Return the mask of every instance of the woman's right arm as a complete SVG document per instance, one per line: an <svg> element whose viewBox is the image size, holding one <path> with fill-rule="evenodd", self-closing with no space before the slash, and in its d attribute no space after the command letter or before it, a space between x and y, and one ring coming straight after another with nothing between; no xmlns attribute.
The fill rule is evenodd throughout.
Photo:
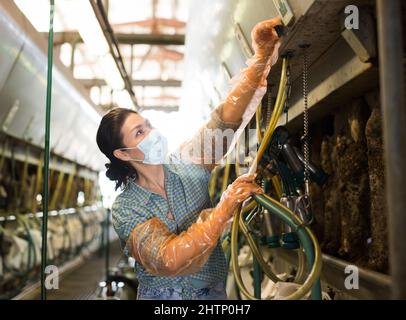
<svg viewBox="0 0 406 320"><path fill-rule="evenodd" d="M219 203L215 208L203 210L198 220L185 231L178 235L171 233L167 227L162 221L155 217L141 224L134 228L127 242L128 249L131 254L150 274L162 276L174 276L190 274L198 271L206 262L217 243L220 236L227 222L232 216L238 205L254 193L262 193L262 189L254 183L254 176L243 175L236 179L234 183L230 185L223 194Z"/></svg>

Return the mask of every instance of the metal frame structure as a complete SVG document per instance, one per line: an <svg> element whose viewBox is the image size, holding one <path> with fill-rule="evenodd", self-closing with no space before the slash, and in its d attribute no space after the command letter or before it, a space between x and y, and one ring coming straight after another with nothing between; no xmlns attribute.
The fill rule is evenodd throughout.
<svg viewBox="0 0 406 320"><path fill-rule="evenodd" d="M388 211L388 222L390 257L390 264L392 280L392 298L397 299L406 299L406 240L405 236L406 216L406 194L404 186L406 179L406 167L404 163L406 156L406 125L405 90L404 67L403 34L402 30L401 1L397 0L386 1L377 0L378 33L380 62L380 82L383 119L383 133L385 153L386 183L386 196Z"/></svg>

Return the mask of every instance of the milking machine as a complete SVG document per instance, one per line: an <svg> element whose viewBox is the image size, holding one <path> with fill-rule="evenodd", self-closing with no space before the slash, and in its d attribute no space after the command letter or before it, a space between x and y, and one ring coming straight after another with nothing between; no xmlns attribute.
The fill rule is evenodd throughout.
<svg viewBox="0 0 406 320"><path fill-rule="evenodd" d="M261 246L265 246L271 250L277 248L295 251L298 256L298 266L293 282L297 284L295 291L279 298L286 299L302 299L311 290L311 299L321 299L322 295L319 278L321 270L321 251L316 238L310 228L314 220L311 202L310 183L314 182L322 187L327 180L327 175L310 160L307 90L308 75L307 46L303 46L303 84L304 118L303 134L301 141L303 146L302 150L294 146L291 135L285 126L275 127L283 111L288 112L288 106L291 87L290 80L290 61L293 55L289 53L283 56L282 68L278 92L271 116L267 119L267 129L262 133L261 119L263 106L259 105L256 116L256 123L259 146L255 159L248 172L257 174L256 180L264 189L264 195L254 195L252 201L243 205L236 213L231 229L231 235L226 236L223 246L227 251L226 255L231 263L238 294L242 293L246 299L261 299L261 291L262 273L275 283L284 283L284 279L274 273L272 266L264 258L261 251ZM238 258L238 254L242 243L238 232L242 233L253 254L253 278L254 296L247 289L242 278ZM268 115L272 107L270 91L268 87ZM241 166L236 160L236 173L240 176ZM226 170L222 181L230 180ZM237 143L236 152L239 157L239 143ZM284 28L279 28L278 32L282 32ZM283 222L282 228L276 228ZM255 225L255 220L260 221Z"/></svg>

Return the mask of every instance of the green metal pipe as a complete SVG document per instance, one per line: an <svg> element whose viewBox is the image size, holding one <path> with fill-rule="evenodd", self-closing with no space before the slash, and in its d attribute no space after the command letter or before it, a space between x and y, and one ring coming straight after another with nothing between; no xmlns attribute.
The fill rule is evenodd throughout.
<svg viewBox="0 0 406 320"><path fill-rule="evenodd" d="M242 300L242 298L240 290L235 280L235 286L234 284L235 289L235 293L236 293L237 300ZM238 245L237 243L237 249L239 253L240 251L240 249L242 245L242 241L243 241L241 237L238 237L237 241ZM230 256L231 254L231 243L230 245Z"/></svg>
<svg viewBox="0 0 406 320"><path fill-rule="evenodd" d="M256 194L252 196L258 204L262 205L272 212L276 216L280 219L288 223L288 225L295 226L301 225L301 221L295 219L294 220L295 216L289 216L288 212L284 212L285 208L281 205L275 202L270 201L266 196L262 195L256 195ZM305 251L308 266L313 266L315 259L314 250L312 242L307 232L306 228L301 227L297 227L296 231ZM318 279L313 285L311 295L313 300L321 300L322 298L320 280Z"/></svg>
<svg viewBox="0 0 406 320"><path fill-rule="evenodd" d="M227 270L231 269L230 268L231 258L231 243L230 243L227 249L226 256ZM242 300L241 294L238 286L235 281L234 286L235 291L237 299L238 300ZM239 253L240 245L239 240L238 243L238 251Z"/></svg>
<svg viewBox="0 0 406 320"><path fill-rule="evenodd" d="M314 261L314 253L313 246L310 239L307 234L305 229L301 228L297 230L298 236L298 237L305 240L302 242L306 255L307 264L310 266L313 265ZM322 300L321 286L320 279L318 279L314 284L312 288L311 295L313 300Z"/></svg>
<svg viewBox="0 0 406 320"><path fill-rule="evenodd" d="M55 7L54 0L50 0L50 18L48 44L48 59L47 82L46 108L45 129L45 142L43 182L43 210L42 231L41 276L41 300L46 300L45 275L45 270L47 263L47 244L48 210L49 192L48 188L49 170L50 146L50 132L51 110L52 86L53 49L53 24Z"/></svg>
<svg viewBox="0 0 406 320"><path fill-rule="evenodd" d="M253 269L254 289L254 295L256 299L261 299L261 291L262 275L262 271L259 263L255 256L253 256ZM256 239L256 241L258 247L258 242Z"/></svg>

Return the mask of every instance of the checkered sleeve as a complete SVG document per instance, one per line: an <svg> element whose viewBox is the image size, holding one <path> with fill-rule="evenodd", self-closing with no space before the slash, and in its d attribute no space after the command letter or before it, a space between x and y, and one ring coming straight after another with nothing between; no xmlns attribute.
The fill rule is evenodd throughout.
<svg viewBox="0 0 406 320"><path fill-rule="evenodd" d="M240 127L241 121L235 122L226 122L222 120L222 116L224 105L225 104L220 104L219 106L212 111L211 115L209 120L204 127L215 129L215 128L219 129L223 131L227 129L231 129L235 131Z"/></svg>
<svg viewBox="0 0 406 320"><path fill-rule="evenodd" d="M120 240L121 246L126 256L130 256L129 250L126 244L128 239L131 234L132 230L137 226L145 222L153 217L146 208L140 208L135 201L130 198L121 196L119 195L114 202L112 208L112 216L113 226Z"/></svg>

